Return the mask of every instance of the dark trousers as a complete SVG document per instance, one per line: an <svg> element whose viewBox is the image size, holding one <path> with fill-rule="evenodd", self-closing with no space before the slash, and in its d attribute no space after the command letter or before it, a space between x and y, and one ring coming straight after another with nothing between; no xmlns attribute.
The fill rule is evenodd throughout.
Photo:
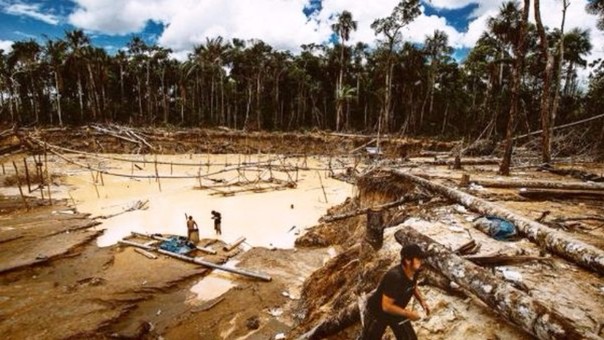
<svg viewBox="0 0 604 340"><path fill-rule="evenodd" d="M383 317L378 316L371 312L367 311L365 315L365 321L360 340L381 340L387 326L391 328L397 340L417 340L417 337L409 319L401 317L400 318L387 316Z"/></svg>

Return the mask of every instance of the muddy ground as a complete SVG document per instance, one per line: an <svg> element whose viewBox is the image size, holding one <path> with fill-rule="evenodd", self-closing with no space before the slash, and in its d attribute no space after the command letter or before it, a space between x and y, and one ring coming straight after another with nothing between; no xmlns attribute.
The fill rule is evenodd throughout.
<svg viewBox="0 0 604 340"><path fill-rule="evenodd" d="M358 281L358 242L364 236L365 216L360 216L333 223L316 223L315 227L302 230L294 248L241 247L229 252L222 250L227 241L203 236L200 244L216 249L217 255L196 254L213 263L223 263L271 275L272 281L268 282L215 271L164 256L151 260L123 245L99 246L97 241L105 232L95 217L74 209L73 199L55 199L52 206L36 192L27 193L27 210L12 183L12 195L0 195L0 336L4 339L158 338L171 339L274 339L281 334L288 338L295 338L313 328L318 321L341 303L342 292ZM27 136L55 145L89 152L219 154L232 152L302 154L332 156L322 161L322 166L337 164L337 156L371 141L371 137L332 135L246 135L230 131L169 131L153 135L142 135L154 150L140 141L136 143L90 129L70 131L61 130L28 132ZM553 256L552 262L519 264L492 270L502 276L502 270L518 272L531 295L557 308L583 328L601 336L604 313L604 280L599 276ZM413 227L452 249L472 238L482 243L480 254L506 253L544 255L537 247L525 240L504 243L489 238L472 227L470 221L477 216L452 202L434 196L387 211L386 247L398 247L391 234L396 228ZM531 339L530 335L503 320L483 304L473 299L454 296L438 288L427 286L422 288L434 315L415 324L421 339ZM458 182L441 177L459 178L463 172L475 177L497 178L495 165L469 165L463 170L452 170L446 162L440 165L433 162L435 157L416 157L425 152L437 154L454 147L455 143L401 140L388 145L385 164L440 178L436 180L454 187ZM603 202L594 200L559 200L531 201L518 195L518 190L473 187L468 191L535 219L548 210L547 222L569 217L604 216ZM401 193L394 189L377 190L358 187L346 202L333 202L334 207L321 213L339 213L392 201ZM604 222L594 219L559 225L574 237L604 249ZM534 178L569 181L573 179L519 167L513 172L517 179ZM4 186L14 160L21 160L24 154L12 153L19 148L12 147L10 156L2 158L4 172L0 174L0 186ZM344 179L352 179L345 167L357 166L360 172L372 164L372 160L361 157L334 171ZM356 323L329 337L333 339L355 339L360 325ZM367 288L375 286L379 277L391 264L383 262L363 284ZM563 166L604 173L603 164L573 164ZM15 136L8 144L37 147L34 141ZM191 291L201 281L207 281L202 295ZM61 187L61 180L52 181Z"/></svg>

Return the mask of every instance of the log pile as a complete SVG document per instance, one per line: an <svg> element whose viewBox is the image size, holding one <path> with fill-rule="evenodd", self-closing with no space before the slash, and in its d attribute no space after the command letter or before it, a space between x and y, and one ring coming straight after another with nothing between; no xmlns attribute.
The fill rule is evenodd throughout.
<svg viewBox="0 0 604 340"><path fill-rule="evenodd" d="M513 223L517 228L521 234L544 249L574 262L599 274L604 274L604 251L598 248L575 239L569 235L561 232L553 230L542 224L515 213L507 209L460 191L432 182L411 174L398 170L390 170L391 173L404 179L412 182L431 191L438 193L463 205L467 208L484 215L491 215L506 219Z"/></svg>

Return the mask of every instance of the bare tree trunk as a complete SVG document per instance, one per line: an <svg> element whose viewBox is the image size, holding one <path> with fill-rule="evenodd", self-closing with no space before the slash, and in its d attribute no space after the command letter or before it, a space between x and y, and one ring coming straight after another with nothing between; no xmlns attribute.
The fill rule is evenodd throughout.
<svg viewBox="0 0 604 340"><path fill-rule="evenodd" d="M61 103L61 95L59 78L58 73L56 70L54 73L56 92L57 90L57 101L56 99L57 105L57 112L60 126L63 126L62 116Z"/></svg>
<svg viewBox="0 0 604 340"><path fill-rule="evenodd" d="M554 55L550 54L548 48L549 48L548 39L543 25L541 20L540 9L540 0L534 0L535 19L539 36L541 52L546 61L546 65L543 74L543 87L541 97L540 110L540 114L542 125L542 160L545 164L551 162L551 146L552 128L551 119L551 83L554 67Z"/></svg>
<svg viewBox="0 0 604 340"><path fill-rule="evenodd" d="M484 215L492 215L507 219L515 225L521 234L544 249L576 263L577 264L600 274L604 274L604 251L593 246L574 239L570 235L557 231L523 216L517 214L505 208L460 191L432 182L408 173L397 170L390 170L393 174L410 181L429 190L440 194L465 206L466 208Z"/></svg>
<svg viewBox="0 0 604 340"><path fill-rule="evenodd" d="M503 159L499 169L500 174L508 176L510 173L511 160L514 142L513 137L514 130L518 108L520 93L521 78L523 66L526 42L526 29L530 4L530 0L524 0L524 4L522 17L520 25L519 41L517 43L515 49L515 54L514 67L512 73L512 78L511 101L506 134L506 140Z"/></svg>
<svg viewBox="0 0 604 340"><path fill-rule="evenodd" d="M563 9L562 10L562 18L560 30L560 34L561 38L559 44L559 55L557 69L555 76L554 89L553 87L554 96L552 105L551 122L552 128L551 133L552 133L550 138L553 138L553 126L555 126L555 122L557 114L558 106L559 106L560 90L561 77L563 60L564 60L564 32L566 15L567 9L571 4L566 0L562 0Z"/></svg>
<svg viewBox="0 0 604 340"><path fill-rule="evenodd" d="M84 115L83 96L83 91L81 79L81 72L78 71L77 78L77 84L79 101L80 111L81 122L85 121L84 120Z"/></svg>

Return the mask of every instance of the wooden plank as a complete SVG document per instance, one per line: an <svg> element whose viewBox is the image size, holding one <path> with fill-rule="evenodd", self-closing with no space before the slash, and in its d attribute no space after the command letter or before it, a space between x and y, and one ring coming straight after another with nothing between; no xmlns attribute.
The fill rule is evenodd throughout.
<svg viewBox="0 0 604 340"><path fill-rule="evenodd" d="M147 250L151 250L156 251L162 254L193 263L198 264L203 266L228 272L249 277L260 279L264 281L270 281L273 279L266 274L249 271L241 269L233 268L220 265L214 263L191 257L184 255L179 254L165 250L155 247L145 245L140 243L125 240L121 240L117 242L122 244L136 247Z"/></svg>
<svg viewBox="0 0 604 340"><path fill-rule="evenodd" d="M246 240L246 238L245 237L241 237L231 244L228 244L223 247L223 250L228 252L229 251L233 250L234 248L238 246Z"/></svg>
<svg viewBox="0 0 604 340"><path fill-rule="evenodd" d="M134 248L134 251L150 259L156 259L158 258L157 255L155 255L145 250L138 248Z"/></svg>

